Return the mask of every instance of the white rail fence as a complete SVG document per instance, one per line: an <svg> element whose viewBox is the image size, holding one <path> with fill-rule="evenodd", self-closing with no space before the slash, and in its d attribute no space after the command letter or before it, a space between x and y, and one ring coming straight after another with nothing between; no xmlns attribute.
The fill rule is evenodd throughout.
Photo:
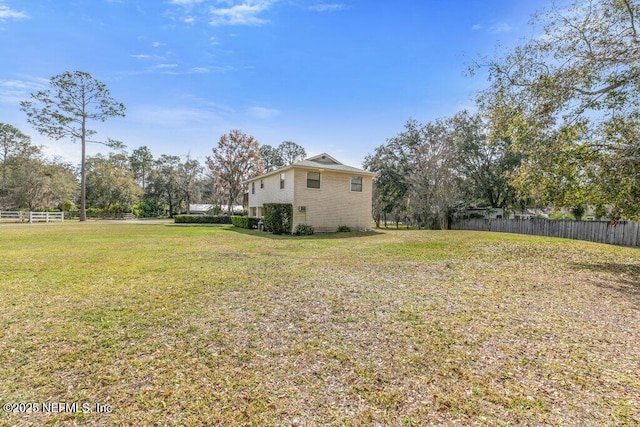
<svg viewBox="0 0 640 427"><path fill-rule="evenodd" d="M18 211L0 211L0 222L26 222L30 223L39 222L53 222L55 221L64 222L64 212L40 212Z"/></svg>

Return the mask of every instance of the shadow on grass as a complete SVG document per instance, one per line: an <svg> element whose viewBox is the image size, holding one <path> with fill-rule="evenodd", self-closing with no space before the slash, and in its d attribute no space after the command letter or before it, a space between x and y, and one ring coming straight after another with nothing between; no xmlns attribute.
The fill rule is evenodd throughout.
<svg viewBox="0 0 640 427"><path fill-rule="evenodd" d="M596 273L605 273L610 275L611 279L610 284L606 283L596 283L597 286L608 289L620 292L636 299L640 300L640 265L611 262L603 263L574 263L573 266L577 269L590 271Z"/></svg>
<svg viewBox="0 0 640 427"><path fill-rule="evenodd" d="M340 239L359 238L373 236L383 234L377 231L357 232L342 232L340 233L336 232L318 233L307 236L300 236L287 234L283 235L276 235L269 232L264 232L255 230L251 230L235 227L229 228L229 230L242 234L258 237L279 240L285 239L306 240L325 240L329 239L331 240Z"/></svg>
<svg viewBox="0 0 640 427"><path fill-rule="evenodd" d="M217 228L226 227L233 228L233 224L227 224L205 223L166 223L165 221L164 225L168 226L183 227L219 227Z"/></svg>

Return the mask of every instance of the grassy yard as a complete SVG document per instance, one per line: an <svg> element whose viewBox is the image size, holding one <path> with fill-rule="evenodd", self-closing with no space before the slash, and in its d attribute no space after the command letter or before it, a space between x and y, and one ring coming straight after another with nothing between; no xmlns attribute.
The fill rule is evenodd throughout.
<svg viewBox="0 0 640 427"><path fill-rule="evenodd" d="M640 425L640 250L566 240L461 231L388 231L296 237L279 237L222 227L121 223L68 223L62 224L0 225L0 403L36 403L37 413L0 413L0 425L385 425ZM67 402L66 406L42 406L42 402Z"/></svg>

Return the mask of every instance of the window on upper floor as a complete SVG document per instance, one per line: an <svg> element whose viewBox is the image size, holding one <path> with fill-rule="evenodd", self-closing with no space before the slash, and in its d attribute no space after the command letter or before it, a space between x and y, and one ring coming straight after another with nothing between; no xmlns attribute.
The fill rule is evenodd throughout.
<svg viewBox="0 0 640 427"><path fill-rule="evenodd" d="M285 178L286 174L285 173L281 173L280 176L280 189L284 189L285 187Z"/></svg>
<svg viewBox="0 0 640 427"><path fill-rule="evenodd" d="M252 182L251 186L252 188L252 194L255 194L255 182Z"/></svg>
<svg viewBox="0 0 640 427"><path fill-rule="evenodd" d="M352 176L351 179L350 183L350 187L352 192L362 192L363 186L363 181L361 176Z"/></svg>
<svg viewBox="0 0 640 427"><path fill-rule="evenodd" d="M312 188L319 189L320 187L320 172L316 172L308 171L307 174L307 188Z"/></svg>

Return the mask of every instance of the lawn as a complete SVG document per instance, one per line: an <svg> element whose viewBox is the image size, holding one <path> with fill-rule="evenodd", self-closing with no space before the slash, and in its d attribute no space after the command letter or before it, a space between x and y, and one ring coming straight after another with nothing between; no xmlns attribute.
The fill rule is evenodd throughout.
<svg viewBox="0 0 640 427"><path fill-rule="evenodd" d="M567 240L482 232L389 230L362 234L346 233L304 237L275 236L217 226L181 226L169 224L70 222L62 224L0 225L0 403L18 411L37 410L29 413L0 413L0 425L335 425L640 425L640 250Z"/></svg>

